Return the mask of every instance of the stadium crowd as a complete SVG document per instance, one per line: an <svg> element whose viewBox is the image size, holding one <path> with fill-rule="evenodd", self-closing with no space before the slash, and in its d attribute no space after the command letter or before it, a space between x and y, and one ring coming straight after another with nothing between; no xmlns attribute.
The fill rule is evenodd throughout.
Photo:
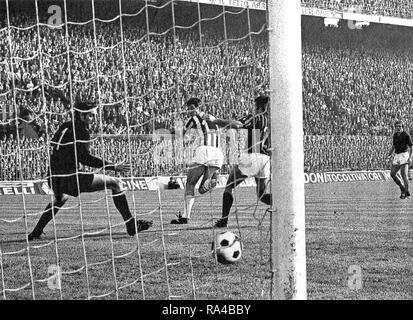
<svg viewBox="0 0 413 320"><path fill-rule="evenodd" d="M3 121L0 127L1 151L1 165L0 180L39 178L46 174L47 142L62 121L69 120L71 115L66 102L54 92L58 89L73 101L77 98L98 101L101 106L96 125L91 129L97 138L92 144L92 150L115 162L120 155L128 154L134 165L134 176L182 174L186 167L175 157L177 150L170 140L161 142L144 137L163 127L173 133L186 117L180 108L188 97L199 96L204 99L207 112L221 118L238 118L250 112L253 97L268 90L268 48L265 33L241 37L235 33L222 35L222 28L213 24L206 27L201 36L198 29L155 34L148 37L145 26L136 22L136 18L125 19L122 31L118 22L96 22L92 24L70 25L66 39L64 29L41 26L39 38L37 28L11 29L5 28L4 20L0 28L0 107L3 111ZM389 147L393 120L412 113L413 99L413 75L411 31L407 28L377 25L360 30L325 28L321 18L303 18L303 107L305 142L305 171L385 169L388 165L384 159ZM21 14L12 18L12 25L26 27L36 25L32 18ZM346 5L356 1L303 1L303 4ZM27 139L27 128L34 122L39 139ZM381 3L385 7L396 2L384 1L362 1L365 6ZM407 127L413 128L412 119L406 118ZM22 170L12 168L15 163L24 165ZM23 109L32 116L28 118L22 116ZM227 40L241 38L238 42Z"/></svg>
<svg viewBox="0 0 413 320"><path fill-rule="evenodd" d="M301 0L302 6L321 9L341 11L355 10L359 13L371 14L394 17L409 19L413 18L413 3L409 0Z"/></svg>
<svg viewBox="0 0 413 320"><path fill-rule="evenodd" d="M384 136L371 136L367 135L347 136L305 135L304 140L304 149L305 157L304 168L305 172L325 172L346 170L383 170L388 169L388 163L386 155L392 142L390 137ZM91 145L92 153L114 162L119 163L127 158L132 164L132 176L137 177L160 175L166 176L182 175L186 173L186 166L194 147L184 148L176 151L176 144L172 141L166 141L160 142L155 139L132 139L126 137L104 138L96 137ZM45 178L48 174L48 163L50 156L46 145L42 139L30 139L24 138L19 142L20 150L16 139L5 139L1 140L0 157L0 181L27 180ZM222 145L225 149L224 155L225 163L221 170L221 174L227 174L231 168L231 164L236 163L234 152L229 150L230 145ZM87 168L80 168L80 170L91 171Z"/></svg>

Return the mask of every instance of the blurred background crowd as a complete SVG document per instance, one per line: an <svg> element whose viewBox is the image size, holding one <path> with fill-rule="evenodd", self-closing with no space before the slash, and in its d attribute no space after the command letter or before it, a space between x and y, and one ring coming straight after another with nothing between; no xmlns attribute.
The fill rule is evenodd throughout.
<svg viewBox="0 0 413 320"><path fill-rule="evenodd" d="M351 10L359 13L370 14L400 18L409 19L413 18L413 3L409 0L301 0L302 6L306 7L330 10L345 11Z"/></svg>
<svg viewBox="0 0 413 320"><path fill-rule="evenodd" d="M32 6L9 8L10 15L0 9L0 166L0 180L39 179L48 173L49 141L61 122L70 120L72 110L59 91L70 101L84 99L96 101L100 106L96 122L91 129L94 139L91 143L91 152L114 162L132 160L134 176L177 175L186 173L185 159L190 159L191 148L185 148L172 137L186 120L184 104L189 97L198 96L204 101L204 111L221 118L240 118L253 110L253 100L257 95L266 93L269 88L268 67L268 46L265 27L265 12L249 11L222 15L222 7L204 6L201 18L196 6L182 6L173 16L169 5L162 9L148 8L127 2L122 10L135 15L119 15L119 8L112 2L102 2L92 11L87 1L75 8L68 6L62 18L78 23L70 23L66 29L49 27L47 8L53 3L65 7L62 1L44 2L37 10ZM411 28L373 24L362 29L350 30L345 23L336 28L325 27L322 18L302 17L303 58L303 111L305 158L304 168L306 172L342 170L372 170L389 168L385 158L391 146L394 119L404 119L407 130L412 127L413 77L412 49L413 43ZM413 11L411 0L302 0L303 6L340 10L356 5L371 13L410 19ZM222 173L228 171L237 146L227 146L224 131L222 140L226 161ZM161 131L173 134L171 139L158 138ZM93 20L93 14L107 21Z"/></svg>

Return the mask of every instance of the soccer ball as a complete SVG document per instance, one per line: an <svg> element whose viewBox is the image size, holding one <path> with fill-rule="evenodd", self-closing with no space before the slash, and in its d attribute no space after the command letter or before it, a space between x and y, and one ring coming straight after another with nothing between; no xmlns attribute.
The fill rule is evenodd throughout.
<svg viewBox="0 0 413 320"><path fill-rule="evenodd" d="M236 262L241 259L242 249L241 241L237 235L231 232L227 231L225 232L221 232L216 235L216 240L212 244L213 253L219 263L226 264L231 264Z"/></svg>

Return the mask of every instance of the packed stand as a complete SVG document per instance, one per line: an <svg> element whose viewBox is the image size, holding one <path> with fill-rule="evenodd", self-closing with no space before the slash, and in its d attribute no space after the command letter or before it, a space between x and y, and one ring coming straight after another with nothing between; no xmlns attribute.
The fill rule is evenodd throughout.
<svg viewBox="0 0 413 320"><path fill-rule="evenodd" d="M4 118L0 130L2 145L2 180L18 179L22 174L9 167L16 161L14 148L35 150L24 163L33 169L22 173L36 179L45 172L45 164L41 165L35 161L44 161L47 143L61 122L71 120L71 112L68 106L55 91L62 91L71 102L78 98L97 101L101 106L96 123L92 129L98 141L104 141L105 157L114 162L120 161L119 155L127 154L135 164L133 176L181 174L185 172L185 161L174 161L177 150L166 141L162 142L142 138L161 128L174 132L185 117L181 109L187 97L200 96L206 103L206 112L222 118L240 118L251 110L253 97L268 90L268 45L264 32L239 41L225 41L212 26L202 36L202 48L198 30L176 30L174 39L170 33L148 38L145 27L132 19L125 19L121 35L118 22L98 22L94 25L70 25L67 40L64 29L52 29L45 26L40 27L40 44L38 40L37 28L11 29L11 52L7 38L8 31L3 22L0 28L0 108L13 116ZM413 111L413 75L411 29L376 25L360 30L325 28L321 19L303 17L303 107L305 143L315 148L305 147L305 171L381 169L388 167L381 155L386 153L394 118L404 118ZM17 140L17 131L22 131L31 122L36 123L39 141ZM13 17L12 24L22 27L35 25L33 19L22 14ZM28 110L32 116L29 120L23 118L20 110ZM102 148L97 144L92 151L100 155ZM412 119L405 118L407 127L413 127ZM123 36L125 40L123 50L120 44ZM105 135L124 137L115 139ZM159 156L159 149L165 154ZM366 141L374 141L372 146Z"/></svg>
<svg viewBox="0 0 413 320"><path fill-rule="evenodd" d="M151 136L131 137L124 136L112 137L104 137L96 136L91 143L91 153L115 163L130 161L132 165L132 173L125 176L143 177L148 176L178 176L186 174L190 158L196 145L187 145L183 148L183 144L173 140L167 140L161 141ZM392 144L391 137L387 136L361 135L351 136L305 135L304 140L304 172L318 172L362 170L387 170L389 165L386 156ZM43 179L48 175L48 160L50 156L46 145L42 139L8 139L4 137L1 142L0 153L0 181ZM229 149L242 149L237 145L223 143L225 164L221 170L221 174L227 174L231 169L231 165L236 163L236 150ZM80 168L88 171L95 170L88 168Z"/></svg>
<svg viewBox="0 0 413 320"><path fill-rule="evenodd" d="M301 0L301 4L305 7L339 11L348 11L360 13L377 15L409 19L413 19L413 3L409 0Z"/></svg>

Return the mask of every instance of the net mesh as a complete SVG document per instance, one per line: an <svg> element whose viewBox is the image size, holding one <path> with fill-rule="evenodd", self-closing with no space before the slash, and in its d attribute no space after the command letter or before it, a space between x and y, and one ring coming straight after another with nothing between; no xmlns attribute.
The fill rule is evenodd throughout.
<svg viewBox="0 0 413 320"><path fill-rule="evenodd" d="M174 1L44 1L32 0L20 5L7 0L1 3L4 23L0 29L2 44L1 74L4 78L0 99L7 102L7 108L3 108L2 124L14 129L14 138L4 141L1 156L3 164L14 163L14 171L8 178L21 181L21 195L10 197L11 205L0 218L2 233L0 249L1 284L2 298L65 299L213 299L268 298L268 228L265 209L254 197L244 200L246 192L236 189L234 206L229 229L240 235L243 245L243 262L228 266L217 263L213 257L211 244L219 230L213 228L213 223L221 215L222 189L196 197L193 223L187 227L173 227L168 223L183 206L183 191L141 191L146 188L140 177L151 176L154 183L161 183L161 176L184 175L197 142L184 141L178 134L187 116L181 109L188 98L194 96L201 98L208 112L219 118L238 118L252 109L254 96L266 92L268 81L265 70L267 66L266 21L265 13L245 8L236 9L223 6L210 6L195 2L189 5ZM92 127L91 153L103 159L118 163L125 161L133 164L130 172L122 176L131 190L126 194L132 214L138 219L154 220L154 226L146 232L127 237L124 223L113 205L113 194L108 190L95 194L84 194L67 202L45 230L46 236L43 240L29 243L27 237L52 196L30 196L27 191L32 187L26 180L41 179L50 173L50 141L60 124L66 121L74 121L74 104L76 100L93 100L99 102L97 120ZM223 129L220 138L226 161L221 173L228 173L246 138L239 132ZM108 170L78 169L112 175Z"/></svg>

